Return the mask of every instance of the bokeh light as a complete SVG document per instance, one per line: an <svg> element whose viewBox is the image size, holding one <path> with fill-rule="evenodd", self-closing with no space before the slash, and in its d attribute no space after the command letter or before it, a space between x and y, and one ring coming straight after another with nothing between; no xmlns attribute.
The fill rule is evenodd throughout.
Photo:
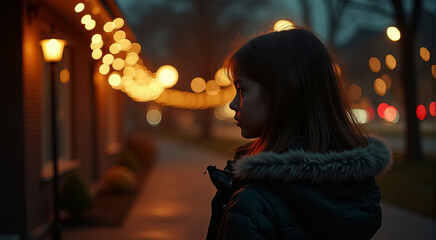
<svg viewBox="0 0 436 240"><path fill-rule="evenodd" d="M66 83L68 83L70 79L70 73L68 69L65 68L61 70L60 73L60 81L65 84Z"/></svg>
<svg viewBox="0 0 436 240"><path fill-rule="evenodd" d="M113 36L113 38L116 42L120 42L122 40L126 38L126 34L123 30L119 30L115 32Z"/></svg>
<svg viewBox="0 0 436 240"><path fill-rule="evenodd" d="M371 57L369 60L369 66L372 72L379 72L381 68L381 64L379 59L375 57Z"/></svg>
<svg viewBox="0 0 436 240"><path fill-rule="evenodd" d="M108 74L110 70L110 69L109 65L105 64L102 64L99 68L99 72L104 75Z"/></svg>
<svg viewBox="0 0 436 240"><path fill-rule="evenodd" d="M124 65L124 60L120 58L116 58L116 60L115 58L112 64L112 66L115 70L119 70L123 69Z"/></svg>
<svg viewBox="0 0 436 240"><path fill-rule="evenodd" d="M85 7L86 6L82 3L78 3L75 7L75 12L79 13L83 11Z"/></svg>
<svg viewBox="0 0 436 240"><path fill-rule="evenodd" d="M103 27L103 28L105 32L112 32L114 30L115 26L116 25L112 22L110 21L106 23L105 23Z"/></svg>
<svg viewBox="0 0 436 240"><path fill-rule="evenodd" d="M133 52L132 52L128 54L127 53L126 59L126 63L130 65L132 65L136 64L139 59L139 57L137 53Z"/></svg>
<svg viewBox="0 0 436 240"><path fill-rule="evenodd" d="M397 41L401 38L401 34L399 30L397 30L399 29L393 26L389 27L388 26L386 33L387 31L387 36L393 41Z"/></svg>
<svg viewBox="0 0 436 240"><path fill-rule="evenodd" d="M102 53L101 49L96 49L94 50L93 50L92 54L92 58L96 60L100 59L102 57Z"/></svg>
<svg viewBox="0 0 436 240"><path fill-rule="evenodd" d="M384 119L384 115L386 108L387 108L390 106L386 103L382 103L378 106L377 111L377 112L380 117L380 118Z"/></svg>
<svg viewBox="0 0 436 240"><path fill-rule="evenodd" d="M369 122L368 114L366 110L357 108L356 109L352 109L352 112L355 118L360 124L364 124Z"/></svg>
<svg viewBox="0 0 436 240"><path fill-rule="evenodd" d="M432 65L431 68L431 70L433 78L435 78L436 80L436 65Z"/></svg>
<svg viewBox="0 0 436 240"><path fill-rule="evenodd" d="M114 55L119 53L121 51L121 47L119 43L114 43L110 45L109 50L113 55L114 53Z"/></svg>
<svg viewBox="0 0 436 240"><path fill-rule="evenodd" d="M287 20L278 20L274 25L274 31L278 32L281 31L290 30L294 28L294 24L291 22Z"/></svg>
<svg viewBox="0 0 436 240"><path fill-rule="evenodd" d="M381 79L385 82L386 86L386 90L389 90L391 88L392 82L392 81L389 75L385 74L382 74L381 77Z"/></svg>
<svg viewBox="0 0 436 240"><path fill-rule="evenodd" d="M431 60L430 59L430 53L428 49L424 47L421 47L420 50L420 55L422 59L422 60L427 61Z"/></svg>
<svg viewBox="0 0 436 240"><path fill-rule="evenodd" d="M156 73L156 77L161 84L166 88L169 88L173 86L177 83L179 75L177 69L170 65L164 65L159 68Z"/></svg>
<svg viewBox="0 0 436 240"><path fill-rule="evenodd" d="M431 102L429 108L430 115L435 116L436 116L436 102Z"/></svg>
<svg viewBox="0 0 436 240"><path fill-rule="evenodd" d="M102 41L102 36L99 34L94 34L91 39L92 43L100 43L98 42Z"/></svg>
<svg viewBox="0 0 436 240"><path fill-rule="evenodd" d="M389 54L387 55L386 55L385 59L385 63L388 69L392 70L395 69L397 63L396 62L395 56L394 58L393 55Z"/></svg>
<svg viewBox="0 0 436 240"><path fill-rule="evenodd" d="M107 65L111 65L114 60L114 56L110 54L107 54L103 57L102 62Z"/></svg>
<svg viewBox="0 0 436 240"><path fill-rule="evenodd" d="M231 82L229 78L228 77L227 73L227 69L223 68L221 68L216 72L215 77L215 79L218 84L218 85L223 86L227 86L231 84Z"/></svg>
<svg viewBox="0 0 436 240"><path fill-rule="evenodd" d="M114 28L118 29L124 26L124 20L121 18L117 18L113 20Z"/></svg>
<svg viewBox="0 0 436 240"><path fill-rule="evenodd" d="M427 114L427 112L425 106L421 105L418 105L416 109L416 115L419 120L421 120L425 119L425 118Z"/></svg>
<svg viewBox="0 0 436 240"><path fill-rule="evenodd" d="M148 123L152 126L156 126L160 123L162 119L162 115L160 111L156 108L153 108L149 109L146 116L147 120Z"/></svg>
<svg viewBox="0 0 436 240"><path fill-rule="evenodd" d="M362 90L361 90L360 86L359 86L356 84L351 84L349 88L349 97L351 101L356 101L360 99L358 98L360 98L362 94Z"/></svg>
<svg viewBox="0 0 436 240"><path fill-rule="evenodd" d="M384 96L386 93L386 84L381 78L377 78L374 82L374 91L375 91L377 95L382 96Z"/></svg>
<svg viewBox="0 0 436 240"><path fill-rule="evenodd" d="M373 120L375 117L375 113L374 109L370 106L366 107L365 109L367 113L368 119L369 122L373 121Z"/></svg>
<svg viewBox="0 0 436 240"><path fill-rule="evenodd" d="M94 29L96 25L96 21L92 19L85 24L85 28L88 30L90 30Z"/></svg>
<svg viewBox="0 0 436 240"><path fill-rule="evenodd" d="M204 79L200 77L196 77L191 81L190 86L193 92L199 93L204 91L206 87L206 83Z"/></svg>
<svg viewBox="0 0 436 240"><path fill-rule="evenodd" d="M112 87L117 88L120 86L121 82L121 76L117 73L113 73L109 76L108 81L109 83Z"/></svg>
<svg viewBox="0 0 436 240"><path fill-rule="evenodd" d="M205 89L207 94L211 96L213 96L219 94L220 90L220 87L215 80L210 80L206 83L206 87Z"/></svg>
<svg viewBox="0 0 436 240"><path fill-rule="evenodd" d="M133 52L139 54L141 50L141 48L140 44L136 43L132 43L130 48L129 51L129 52Z"/></svg>
<svg viewBox="0 0 436 240"><path fill-rule="evenodd" d="M386 108L384 112L384 119L389 122L394 123L398 123L399 121L399 114L398 110L394 107L392 106L390 106Z"/></svg>

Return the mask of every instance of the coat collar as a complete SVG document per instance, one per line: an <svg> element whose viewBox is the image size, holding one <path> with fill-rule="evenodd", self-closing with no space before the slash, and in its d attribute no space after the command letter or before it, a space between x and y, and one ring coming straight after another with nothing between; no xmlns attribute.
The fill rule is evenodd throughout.
<svg viewBox="0 0 436 240"><path fill-rule="evenodd" d="M293 149L281 154L270 152L264 152L256 155L246 156L234 162L233 167L233 173L238 180L245 181L268 181L291 182L328 182L359 181L371 178L389 168L392 162L391 152L382 139L373 137L369 137L367 146L357 148L340 152L316 153L306 152L301 149Z"/></svg>

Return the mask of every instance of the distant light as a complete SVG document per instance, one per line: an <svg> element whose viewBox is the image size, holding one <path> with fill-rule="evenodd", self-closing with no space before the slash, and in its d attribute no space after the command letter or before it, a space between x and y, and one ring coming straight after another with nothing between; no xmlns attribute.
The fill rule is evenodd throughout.
<svg viewBox="0 0 436 240"><path fill-rule="evenodd" d="M107 65L111 65L114 60L114 56L110 54L107 54L103 57L102 62Z"/></svg>
<svg viewBox="0 0 436 240"><path fill-rule="evenodd" d="M399 30L398 29L398 28L392 26L388 28L387 29L387 36L393 41L397 41L401 38L401 34Z"/></svg>
<svg viewBox="0 0 436 240"><path fill-rule="evenodd" d="M432 75L436 80L436 65L432 65L431 68Z"/></svg>
<svg viewBox="0 0 436 240"><path fill-rule="evenodd" d="M96 24L96 21L91 19L91 20L86 23L85 27L87 30L91 30L95 28Z"/></svg>
<svg viewBox="0 0 436 240"><path fill-rule="evenodd" d="M216 72L215 77L215 79L217 83L221 86L227 86L231 84L231 82L227 75L227 71L229 71L225 68L221 68Z"/></svg>
<svg viewBox="0 0 436 240"><path fill-rule="evenodd" d="M375 113L374 109L370 106L368 106L368 107L364 109L367 111L368 121L370 122L374 119L375 115Z"/></svg>
<svg viewBox="0 0 436 240"><path fill-rule="evenodd" d="M206 84L206 92L207 94L212 96L217 95L220 91L220 87L215 80L209 80Z"/></svg>
<svg viewBox="0 0 436 240"><path fill-rule="evenodd" d="M120 86L121 82L121 76L117 73L113 73L109 76L108 80L109 84L113 87L116 88Z"/></svg>
<svg viewBox="0 0 436 240"><path fill-rule="evenodd" d="M436 116L436 102L431 102L430 107L429 105L429 109L430 115L435 116Z"/></svg>
<svg viewBox="0 0 436 240"><path fill-rule="evenodd" d="M94 15L98 15L100 12L100 8L98 7L94 7L92 8L92 12Z"/></svg>
<svg viewBox="0 0 436 240"><path fill-rule="evenodd" d="M369 122L369 120L367 112L363 109L352 109L352 112L355 118L360 124L364 124Z"/></svg>
<svg viewBox="0 0 436 240"><path fill-rule="evenodd" d="M388 54L385 58L385 62L387 67L389 67L387 68L391 70L395 69L396 65L396 61L395 57L392 56L394 55Z"/></svg>
<svg viewBox="0 0 436 240"><path fill-rule="evenodd" d="M361 97L362 91L360 87L356 84L351 84L349 88L349 94L350 100L355 101L356 101Z"/></svg>
<svg viewBox="0 0 436 240"><path fill-rule="evenodd" d="M102 51L100 49L96 49L94 50L93 50L92 54L92 58L96 60L100 59L102 55Z"/></svg>
<svg viewBox="0 0 436 240"><path fill-rule="evenodd" d="M381 64L378 58L374 57L371 57L369 61L369 66L371 70L371 71L375 72L379 72L381 68Z"/></svg>
<svg viewBox="0 0 436 240"><path fill-rule="evenodd" d="M138 54L140 53L141 49L141 48L140 44L136 43L132 43L130 48L129 50L130 52L134 52Z"/></svg>
<svg viewBox="0 0 436 240"><path fill-rule="evenodd" d="M384 96L386 92L386 85L384 81L380 78L377 78L374 82L374 91L375 91L377 95Z"/></svg>
<svg viewBox="0 0 436 240"><path fill-rule="evenodd" d="M75 7L75 12L79 13L83 11L85 7L86 6L82 3L78 3Z"/></svg>
<svg viewBox="0 0 436 240"><path fill-rule="evenodd" d="M421 120L425 119L425 118L427 114L426 108L422 105L418 105L418 107L416 109L416 114L418 119Z"/></svg>
<svg viewBox="0 0 436 240"><path fill-rule="evenodd" d="M387 107L388 109L389 105L385 103L381 103L378 107L377 112L380 117L380 118L384 119L385 118L384 115L386 109Z"/></svg>
<svg viewBox="0 0 436 240"><path fill-rule="evenodd" d="M92 20L91 15L88 14L84 15L81 19L81 23L85 25L86 24L91 20Z"/></svg>
<svg viewBox="0 0 436 240"><path fill-rule="evenodd" d="M389 122L396 123L395 121L397 120L398 123L399 117L397 117L398 113L397 109L395 107L391 106L390 106L386 108L384 112L384 116L385 120Z"/></svg>
<svg viewBox="0 0 436 240"><path fill-rule="evenodd" d="M199 93L204 91L206 87L206 83L204 79L200 77L196 77L191 81L190 86L193 92Z"/></svg>
<svg viewBox="0 0 436 240"><path fill-rule="evenodd" d="M102 47L103 45L103 41L101 41L97 43L91 42L91 45L90 46L92 50L98 49Z"/></svg>
<svg viewBox="0 0 436 240"><path fill-rule="evenodd" d="M113 38L116 42L120 42L121 40L126 38L126 33L122 30L118 30L120 31L116 31L114 34Z"/></svg>
<svg viewBox="0 0 436 240"><path fill-rule="evenodd" d="M130 40L126 39L121 39L119 43L121 47L121 50L126 51L128 51L130 49L131 45L131 44Z"/></svg>
<svg viewBox="0 0 436 240"><path fill-rule="evenodd" d="M162 120L162 116L161 112L157 109L155 108L151 108L153 109L148 110L146 117L149 124L153 126L157 126L161 121Z"/></svg>
<svg viewBox="0 0 436 240"><path fill-rule="evenodd" d="M156 77L161 84L166 88L169 88L176 84L178 80L178 76L179 77L177 69L170 65L164 65L159 68L156 73Z"/></svg>
<svg viewBox="0 0 436 240"><path fill-rule="evenodd" d="M110 69L109 65L105 64L102 64L99 68L99 72L104 75L108 74L110 70Z"/></svg>
<svg viewBox="0 0 436 240"><path fill-rule="evenodd" d="M424 47L421 47L420 50L420 54L421 58L425 61L429 61L430 59L430 53L428 49Z"/></svg>
<svg viewBox="0 0 436 240"><path fill-rule="evenodd" d="M293 23L287 20L278 20L274 25L274 31L278 32L281 31L290 30L294 28L294 27Z"/></svg>
<svg viewBox="0 0 436 240"><path fill-rule="evenodd" d="M120 58L116 58L116 60L115 58L112 64L112 66L115 70L119 70L123 69L124 65L124 60Z"/></svg>
<svg viewBox="0 0 436 240"><path fill-rule="evenodd" d="M114 55L119 53L121 51L121 47L119 43L114 43L109 47L109 51L113 54L114 54Z"/></svg>
<svg viewBox="0 0 436 240"><path fill-rule="evenodd" d="M98 42L102 41L102 36L99 34L94 34L91 39L92 43L100 43Z"/></svg>
<svg viewBox="0 0 436 240"><path fill-rule="evenodd" d="M132 52L128 54L127 53L126 59L126 63L130 65L132 65L136 64L139 59L139 57L137 53L133 52Z"/></svg>
<svg viewBox="0 0 436 240"><path fill-rule="evenodd" d="M114 30L115 26L116 25L112 22L110 21L106 23L105 24L103 27L104 31L107 32L112 32Z"/></svg>
<svg viewBox="0 0 436 240"><path fill-rule="evenodd" d="M60 81L63 83L68 83L70 79L70 73L68 69L65 68L61 70L60 73Z"/></svg>
<svg viewBox="0 0 436 240"><path fill-rule="evenodd" d="M121 18L117 18L113 20L114 26L117 30L118 29L122 27L123 27L124 23L124 20Z"/></svg>
<svg viewBox="0 0 436 240"><path fill-rule="evenodd" d="M390 76L386 74L382 74L381 77L381 79L385 82L386 86L386 90L389 90L391 87L392 81L390 77L388 77Z"/></svg>

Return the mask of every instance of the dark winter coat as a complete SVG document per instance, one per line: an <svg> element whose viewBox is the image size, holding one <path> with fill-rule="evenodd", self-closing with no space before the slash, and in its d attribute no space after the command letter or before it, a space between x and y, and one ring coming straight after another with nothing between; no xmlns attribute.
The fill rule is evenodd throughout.
<svg viewBox="0 0 436 240"><path fill-rule="evenodd" d="M370 239L380 227L381 223L380 193L374 178L376 174L380 173L389 167L391 162L391 154L387 147L381 140L369 137L367 146L341 152L315 153L302 151L303 146L301 142L288 151L282 154L266 152L255 155L242 157L238 160L229 161L223 171L212 166L208 167L210 178L218 191L212 201L212 214L208 231L207 239L230 239L234 240L253 239Z"/></svg>

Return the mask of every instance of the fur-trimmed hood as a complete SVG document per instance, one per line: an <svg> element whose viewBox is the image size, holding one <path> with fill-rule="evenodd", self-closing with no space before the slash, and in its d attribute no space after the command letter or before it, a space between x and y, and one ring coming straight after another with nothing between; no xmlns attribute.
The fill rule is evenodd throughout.
<svg viewBox="0 0 436 240"><path fill-rule="evenodd" d="M290 150L281 154L270 152L264 152L256 155L246 156L236 161L233 165L233 173L238 180L247 181L267 181L290 182L322 182L331 183L347 181L358 181L371 178L389 168L392 162L392 156L389 149L382 139L373 137L369 137L367 146L357 148L340 152L317 153L307 152L300 150Z"/></svg>

